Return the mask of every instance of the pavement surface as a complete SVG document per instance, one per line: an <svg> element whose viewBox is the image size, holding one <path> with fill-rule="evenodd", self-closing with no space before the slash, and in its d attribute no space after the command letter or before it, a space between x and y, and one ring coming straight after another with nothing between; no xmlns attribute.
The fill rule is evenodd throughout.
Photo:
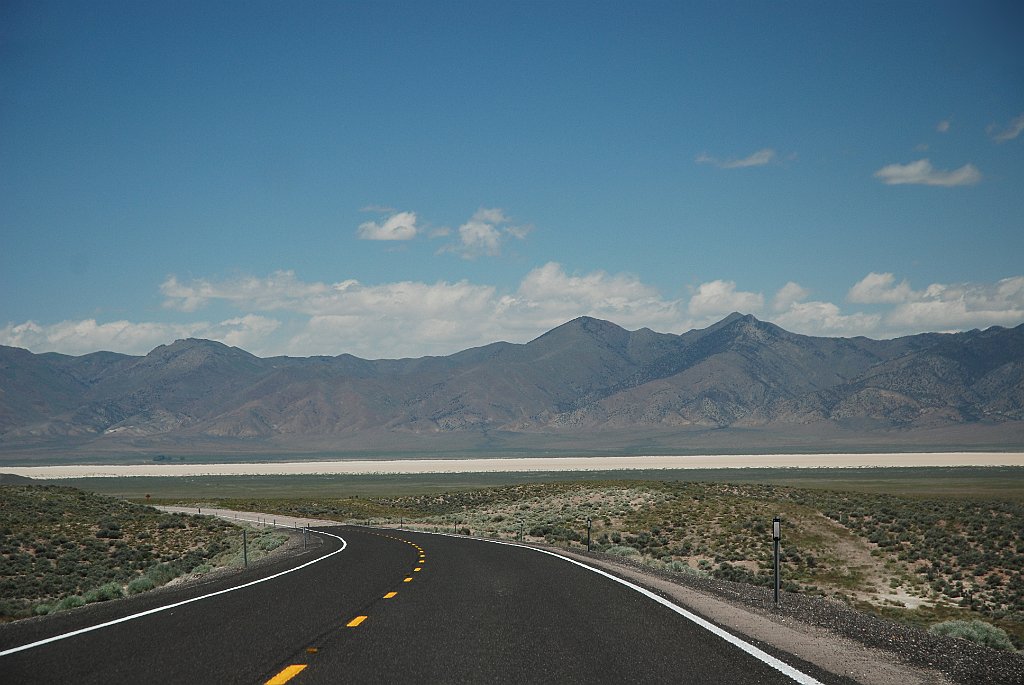
<svg viewBox="0 0 1024 685"><path fill-rule="evenodd" d="M538 550L459 537L389 529L337 526L318 528L306 550L233 574L4 626L0 630L0 674L4 683L347 683L624 683L832 683L851 682L762 644L745 649L699 625L668 606L594 571ZM187 600L180 605L13 652L9 650Z"/></svg>

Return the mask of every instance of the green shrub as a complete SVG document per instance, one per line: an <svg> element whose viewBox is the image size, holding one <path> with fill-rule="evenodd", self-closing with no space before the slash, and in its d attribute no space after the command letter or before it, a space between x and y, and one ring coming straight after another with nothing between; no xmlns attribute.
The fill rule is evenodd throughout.
<svg viewBox="0 0 1024 685"><path fill-rule="evenodd" d="M123 590L120 584L115 582L111 582L87 592L83 599L88 603L107 601L120 598L124 596Z"/></svg>
<svg viewBox="0 0 1024 685"><path fill-rule="evenodd" d="M61 611L82 606L86 603L83 597L79 595L71 595L61 600L56 606L54 610L57 611Z"/></svg>
<svg viewBox="0 0 1024 685"><path fill-rule="evenodd" d="M166 563L160 563L149 568L146 572L145 576L149 578L155 586L157 586L165 584L177 576L178 574L170 564Z"/></svg>
<svg viewBox="0 0 1024 685"><path fill-rule="evenodd" d="M606 549L604 553L626 557L631 556L638 556L639 552L635 548L627 546L616 545Z"/></svg>
<svg viewBox="0 0 1024 685"><path fill-rule="evenodd" d="M38 616L47 615L53 611L53 606L46 603L42 603L35 606L33 610L33 614Z"/></svg>
<svg viewBox="0 0 1024 685"><path fill-rule="evenodd" d="M980 620L953 620L933 625L929 629L930 633L964 639L998 650L1015 651L1008 635L1003 629Z"/></svg>
<svg viewBox="0 0 1024 685"><path fill-rule="evenodd" d="M127 587L129 594L136 594L153 589L156 586L152 579L145 575L136 578L129 582Z"/></svg>

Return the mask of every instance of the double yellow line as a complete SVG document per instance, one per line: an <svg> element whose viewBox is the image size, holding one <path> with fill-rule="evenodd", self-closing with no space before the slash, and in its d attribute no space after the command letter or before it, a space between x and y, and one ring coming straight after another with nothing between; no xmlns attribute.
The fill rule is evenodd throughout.
<svg viewBox="0 0 1024 685"><path fill-rule="evenodd" d="M309 664L294 664L288 666L265 683L265 685L284 685L306 668ZM418 566L414 568L413 572L420 572L426 560L425 553L422 547L412 542L391 536L380 535L383 537L389 537L411 545L418 550ZM345 626L349 628L356 628L368 619L368 615L359 615L350 620ZM384 595L382 599L391 599L398 595L397 591L391 591ZM413 576L402 579L404 583L412 582ZM316 649L310 648L307 652L316 653Z"/></svg>

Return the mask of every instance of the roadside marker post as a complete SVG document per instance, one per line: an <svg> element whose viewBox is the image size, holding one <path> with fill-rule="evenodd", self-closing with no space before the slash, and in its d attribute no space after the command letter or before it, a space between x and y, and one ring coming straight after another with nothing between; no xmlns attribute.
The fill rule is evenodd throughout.
<svg viewBox="0 0 1024 685"><path fill-rule="evenodd" d="M780 585L780 550L781 528L781 521L779 516L775 516L773 520L774 567L774 603L777 609L779 605Z"/></svg>
<svg viewBox="0 0 1024 685"><path fill-rule="evenodd" d="M587 551L590 552L591 550L591 536L592 518L588 518L587 531Z"/></svg>

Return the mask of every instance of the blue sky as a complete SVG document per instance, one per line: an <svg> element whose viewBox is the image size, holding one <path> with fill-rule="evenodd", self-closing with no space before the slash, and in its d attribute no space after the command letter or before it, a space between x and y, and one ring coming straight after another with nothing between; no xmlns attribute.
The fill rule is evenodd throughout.
<svg viewBox="0 0 1024 685"><path fill-rule="evenodd" d="M580 314L602 317L626 327L677 333L705 326L738 309L804 334L886 336L1024 323L1024 6L1015 2L704 2L465 2L14 2L0 6L0 344L77 354L103 349L139 354L180 337L212 337L262 355L356 354L367 358L444 354L497 340L524 342Z"/></svg>

